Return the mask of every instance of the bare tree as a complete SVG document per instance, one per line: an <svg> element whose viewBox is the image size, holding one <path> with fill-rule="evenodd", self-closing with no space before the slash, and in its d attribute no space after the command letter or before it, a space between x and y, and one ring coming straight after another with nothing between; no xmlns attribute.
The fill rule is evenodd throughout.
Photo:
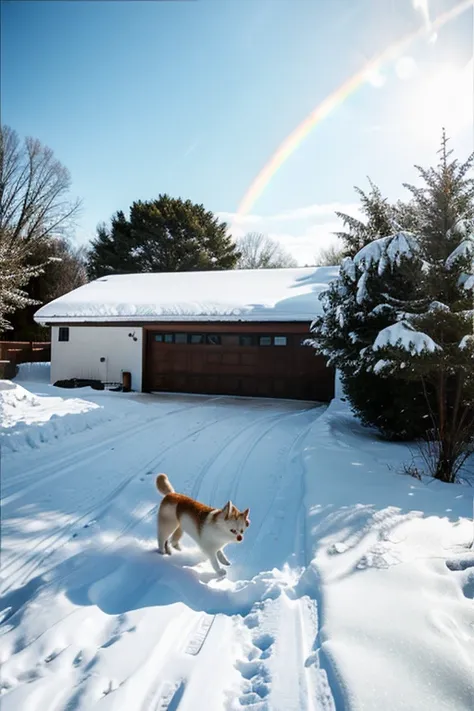
<svg viewBox="0 0 474 711"><path fill-rule="evenodd" d="M338 266L342 261L344 254L344 250L336 244L332 244L327 247L321 249L315 257L315 266Z"/></svg>
<svg viewBox="0 0 474 711"><path fill-rule="evenodd" d="M79 211L80 201L70 201L69 194L71 181L68 170L54 157L53 151L35 139L28 138L22 143L14 130L7 126L2 126L0 130L0 228L4 235L8 234L12 244L21 239L25 244L36 242L52 235L63 235Z"/></svg>
<svg viewBox="0 0 474 711"><path fill-rule="evenodd" d="M241 255L237 264L237 268L242 269L290 268L297 266L297 262L288 251L283 248L277 241L261 233L253 232L247 234L237 242L237 246Z"/></svg>

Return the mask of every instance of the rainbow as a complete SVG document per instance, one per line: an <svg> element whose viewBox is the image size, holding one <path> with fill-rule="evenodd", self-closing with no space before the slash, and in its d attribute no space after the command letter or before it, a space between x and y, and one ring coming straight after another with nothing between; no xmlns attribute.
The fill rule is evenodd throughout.
<svg viewBox="0 0 474 711"><path fill-rule="evenodd" d="M372 59L355 74L347 80L313 109L309 115L287 136L258 174L246 192L238 208L231 230L237 226L240 219L249 213L256 202L261 196L275 174L300 145L315 127L330 114L361 86L365 83L370 74L380 69L382 65L397 58L401 54L415 41L428 33L434 32L463 13L474 4L472 0L464 0L450 10L443 13L430 23L429 28L425 24L417 30L396 41L381 53Z"/></svg>

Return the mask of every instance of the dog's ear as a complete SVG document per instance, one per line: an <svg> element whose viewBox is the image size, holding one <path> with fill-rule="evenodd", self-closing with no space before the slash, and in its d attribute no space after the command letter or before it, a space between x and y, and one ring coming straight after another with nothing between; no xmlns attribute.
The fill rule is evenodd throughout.
<svg viewBox="0 0 474 711"><path fill-rule="evenodd" d="M225 506L221 510L226 520L230 518L233 507L234 509L232 502L229 500Z"/></svg>
<svg viewBox="0 0 474 711"><path fill-rule="evenodd" d="M245 520L245 521L247 528L250 524L249 513L249 508L246 509L246 510L242 512L242 516Z"/></svg>

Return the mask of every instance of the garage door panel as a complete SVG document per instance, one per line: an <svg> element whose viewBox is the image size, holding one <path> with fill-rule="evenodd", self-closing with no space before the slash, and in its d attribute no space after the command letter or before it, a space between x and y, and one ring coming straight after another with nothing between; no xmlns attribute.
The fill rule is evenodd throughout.
<svg viewBox="0 0 474 711"><path fill-rule="evenodd" d="M221 363L222 359L222 355L220 352L212 351L214 352L210 352L206 353L206 364L211 365L218 365Z"/></svg>
<svg viewBox="0 0 474 711"><path fill-rule="evenodd" d="M333 395L333 382L332 369L326 368L324 359L315 357L313 349L300 346L305 335L289 334L285 345L259 345L259 337L252 337L254 344L249 345L238 334L225 334L219 337L220 343L206 344L204 335L200 342L193 341L190 335L186 343L165 343L163 334L156 340L153 332L149 331L145 355L145 377L147 389L158 391L183 392L305 399L314 400L329 400Z"/></svg>

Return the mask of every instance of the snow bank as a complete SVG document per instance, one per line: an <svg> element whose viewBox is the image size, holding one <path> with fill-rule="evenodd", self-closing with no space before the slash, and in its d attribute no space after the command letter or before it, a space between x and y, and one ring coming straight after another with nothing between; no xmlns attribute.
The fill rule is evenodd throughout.
<svg viewBox="0 0 474 711"><path fill-rule="evenodd" d="M35 382L50 383L50 362L35 362L33 363L23 363L18 365L18 372L15 378L15 382Z"/></svg>
<svg viewBox="0 0 474 711"><path fill-rule="evenodd" d="M39 309L35 315L35 320L40 323L66 322L137 321L204 321L312 321L321 310L321 303L318 296L338 274L338 267L311 268L160 273L106 276L87 284L55 300Z"/></svg>
<svg viewBox="0 0 474 711"><path fill-rule="evenodd" d="M5 450L16 451L27 448L36 448L42 443L60 439L66 435L88 429L107 418L98 404L78 398L44 397L34 395L17 383L1 380L0 385L0 443Z"/></svg>
<svg viewBox="0 0 474 711"><path fill-rule="evenodd" d="M322 628L318 652L321 665L326 671L340 708L360 709L364 711L422 711L471 710L474 691L472 668L473 585L474 555L468 548L472 540L472 488L425 479L421 481L399 474L404 463L411 461L410 449L404 445L383 442L357 422L344 403L335 400L310 431L305 446L307 529L314 557L300 580L298 591L317 598Z"/></svg>

